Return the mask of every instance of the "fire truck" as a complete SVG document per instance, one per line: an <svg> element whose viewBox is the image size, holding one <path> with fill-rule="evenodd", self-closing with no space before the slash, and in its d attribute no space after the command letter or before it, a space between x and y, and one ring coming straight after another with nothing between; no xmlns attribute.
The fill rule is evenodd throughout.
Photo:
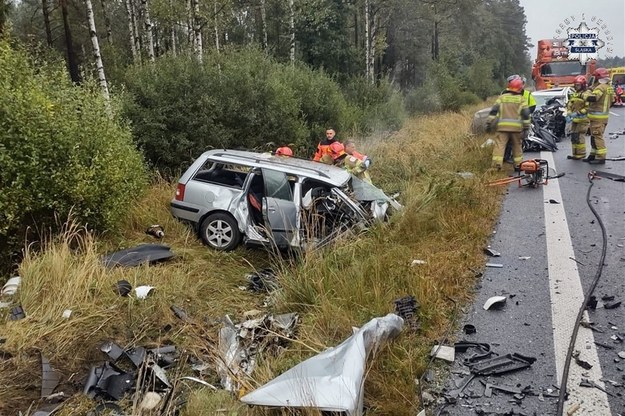
<svg viewBox="0 0 625 416"><path fill-rule="evenodd" d="M569 52L565 39L544 39L538 41L537 57L532 68L532 78L534 81L536 90L542 90L556 87L573 86L575 77L581 75L586 75L588 81L594 72L596 65L596 61L591 59L584 64L581 63L579 59L569 59Z"/></svg>

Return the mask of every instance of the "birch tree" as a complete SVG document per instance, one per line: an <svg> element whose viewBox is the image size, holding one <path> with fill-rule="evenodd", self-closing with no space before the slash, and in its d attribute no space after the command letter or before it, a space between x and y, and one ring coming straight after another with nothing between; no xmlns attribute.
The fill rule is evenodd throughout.
<svg viewBox="0 0 625 416"><path fill-rule="evenodd" d="M215 47L218 54L220 51L220 36L218 22L219 24L218 15L217 3L215 0L214 5L214 11L213 9L214 17L214 29L215 43Z"/></svg>
<svg viewBox="0 0 625 416"><path fill-rule="evenodd" d="M137 64L141 62L140 48L138 46L137 32L136 23L136 17L134 7L131 0L124 0L124 4L126 11L128 19L128 25L131 51L134 63Z"/></svg>
<svg viewBox="0 0 625 416"><path fill-rule="evenodd" d="M374 79L374 53L373 48L374 42L372 42L371 29L372 28L371 21L371 9L370 0L365 0L364 5L365 29L365 75L366 79L373 83Z"/></svg>
<svg viewBox="0 0 625 416"><path fill-rule="evenodd" d="M199 5L199 0L192 0L193 12L193 21L194 39L195 53L198 60L201 63L203 59L202 54L203 56L202 34L201 29L202 29L200 12Z"/></svg>
<svg viewBox="0 0 625 416"><path fill-rule="evenodd" d="M91 0L84 0L87 10L87 16L89 25L89 29L93 50L94 57L96 64L96 68L100 85L102 90L103 95L107 102L111 101L106 80L103 63L101 57L99 43L97 35L93 9Z"/></svg>
<svg viewBox="0 0 625 416"><path fill-rule="evenodd" d="M144 22L144 26L147 38L147 46L148 58L151 62L155 62L155 54L153 30L153 25L150 18L148 0L141 0L141 11L143 16Z"/></svg>
<svg viewBox="0 0 625 416"><path fill-rule="evenodd" d="M296 40L295 33L295 19L294 0L288 0L289 10L289 42L290 40L289 51L290 61L292 65L295 63L295 51L296 53L295 46L296 48L295 41Z"/></svg>
<svg viewBox="0 0 625 416"><path fill-rule="evenodd" d="M262 33L262 47L265 52L268 52L268 38L267 27L266 4L266 0L260 0L261 27Z"/></svg>

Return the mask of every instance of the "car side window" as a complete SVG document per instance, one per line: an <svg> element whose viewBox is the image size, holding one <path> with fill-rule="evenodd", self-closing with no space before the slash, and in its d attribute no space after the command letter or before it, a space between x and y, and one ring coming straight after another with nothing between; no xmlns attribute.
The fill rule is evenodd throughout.
<svg viewBox="0 0 625 416"><path fill-rule="evenodd" d="M265 191L265 196L289 201L293 201L293 192L287 176L284 172L275 171L267 169L262 169L262 175L264 179Z"/></svg>
<svg viewBox="0 0 625 416"><path fill-rule="evenodd" d="M217 184L235 188L242 189L246 179L252 169L246 166L227 164L222 164L208 160L197 172L192 179L198 181Z"/></svg>

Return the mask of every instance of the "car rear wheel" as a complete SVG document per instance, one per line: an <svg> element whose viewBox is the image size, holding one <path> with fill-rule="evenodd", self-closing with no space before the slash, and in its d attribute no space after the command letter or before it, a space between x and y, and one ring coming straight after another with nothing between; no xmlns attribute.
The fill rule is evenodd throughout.
<svg viewBox="0 0 625 416"><path fill-rule="evenodd" d="M241 235L236 221L229 215L222 213L214 213L205 218L200 227L200 236L204 243L217 250L228 251L235 249L239 244L241 239Z"/></svg>

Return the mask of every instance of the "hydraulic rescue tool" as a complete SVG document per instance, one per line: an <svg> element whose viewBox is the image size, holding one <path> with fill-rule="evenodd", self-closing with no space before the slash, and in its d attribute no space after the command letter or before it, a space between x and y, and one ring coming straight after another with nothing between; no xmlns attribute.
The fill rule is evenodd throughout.
<svg viewBox="0 0 625 416"><path fill-rule="evenodd" d="M520 163L518 171L518 175L493 181L488 183L488 186L493 186L504 185L516 182L518 182L519 187L523 186L536 188L540 185L544 185L548 184L548 180L558 178L563 176L563 173L555 176L549 176L549 168L548 161L543 159L528 159Z"/></svg>

